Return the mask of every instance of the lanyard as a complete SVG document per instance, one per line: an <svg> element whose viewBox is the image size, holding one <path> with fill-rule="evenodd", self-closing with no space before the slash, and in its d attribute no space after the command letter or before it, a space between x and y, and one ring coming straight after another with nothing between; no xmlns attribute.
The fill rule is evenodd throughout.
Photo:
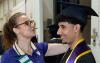
<svg viewBox="0 0 100 63"><path fill-rule="evenodd" d="M27 56L29 55L24 54L26 55L21 55L18 50L17 49L15 44L14 47L14 48L17 54L22 56L19 57L18 60L19 62L22 63L33 63L32 60Z"/></svg>
<svg viewBox="0 0 100 63"><path fill-rule="evenodd" d="M22 55L19 59L18 57L19 62L22 63L33 63L31 59L28 59L30 58L26 55Z"/></svg>

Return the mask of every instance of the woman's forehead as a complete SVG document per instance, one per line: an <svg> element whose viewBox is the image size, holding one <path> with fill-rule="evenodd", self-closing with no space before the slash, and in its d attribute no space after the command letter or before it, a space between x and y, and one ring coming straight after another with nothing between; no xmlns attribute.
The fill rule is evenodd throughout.
<svg viewBox="0 0 100 63"><path fill-rule="evenodd" d="M23 16L18 16L20 17L16 18L17 23L24 22L30 19L25 15L21 15Z"/></svg>
<svg viewBox="0 0 100 63"><path fill-rule="evenodd" d="M19 20L24 20L29 19L26 15L22 15L17 18Z"/></svg>

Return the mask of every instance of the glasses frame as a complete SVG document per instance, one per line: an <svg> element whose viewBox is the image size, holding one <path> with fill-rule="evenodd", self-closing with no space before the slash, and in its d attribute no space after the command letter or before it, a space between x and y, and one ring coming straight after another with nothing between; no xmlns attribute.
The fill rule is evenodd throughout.
<svg viewBox="0 0 100 63"><path fill-rule="evenodd" d="M16 25L13 27L16 28L21 25L26 24L28 26L29 26L35 21L31 20L28 20L24 22Z"/></svg>

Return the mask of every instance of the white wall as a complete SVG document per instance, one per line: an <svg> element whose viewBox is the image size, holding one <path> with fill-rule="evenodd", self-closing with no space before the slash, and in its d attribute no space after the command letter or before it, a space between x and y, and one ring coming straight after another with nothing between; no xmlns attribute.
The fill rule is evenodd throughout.
<svg viewBox="0 0 100 63"><path fill-rule="evenodd" d="M12 15L17 12L25 12L25 0L22 1L14 7L11 9L10 10L10 14Z"/></svg>
<svg viewBox="0 0 100 63"><path fill-rule="evenodd" d="M43 40L43 0L32 0L28 2L32 5L27 5L27 7L25 8L29 8L30 7L32 11L27 11L27 13L31 14L32 13L32 14L31 17L32 15L32 20L33 18L36 23L36 27L38 28L36 31L39 43L40 42L44 41ZM27 1L28 1L29 0L27 0ZM27 2L27 4L28 4L28 3ZM27 9L27 10L28 10L29 9Z"/></svg>
<svg viewBox="0 0 100 63"><path fill-rule="evenodd" d="M44 16L43 20L46 21L47 21L48 17L49 18L53 20L53 0L43 0L43 18Z"/></svg>
<svg viewBox="0 0 100 63"><path fill-rule="evenodd" d="M3 24L2 26L3 22L3 5L4 4L0 3L0 25L1 23L0 27L0 31L2 31L2 30Z"/></svg>
<svg viewBox="0 0 100 63"><path fill-rule="evenodd" d="M100 17L96 17L92 17L91 22L91 35L93 36L94 35L93 30L94 28L97 35L95 38L96 38L96 44L97 45L93 46L93 37L91 40L91 47L96 60L96 63L100 63ZM91 4L92 2L92 7L98 14L100 16L100 0L92 0Z"/></svg>
<svg viewBox="0 0 100 63"><path fill-rule="evenodd" d="M4 18L5 14L6 13L7 13L8 8L7 4L8 6L7 0L4 1L2 0L0 2L0 31L2 31L4 23L5 23L5 19L4 21L5 17Z"/></svg>

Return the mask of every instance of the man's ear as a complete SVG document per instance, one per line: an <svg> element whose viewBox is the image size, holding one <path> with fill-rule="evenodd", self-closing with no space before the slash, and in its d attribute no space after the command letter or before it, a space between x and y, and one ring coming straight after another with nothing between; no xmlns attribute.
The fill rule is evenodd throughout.
<svg viewBox="0 0 100 63"><path fill-rule="evenodd" d="M19 34L19 30L17 28L13 28L13 32L16 34Z"/></svg>
<svg viewBox="0 0 100 63"><path fill-rule="evenodd" d="M77 24L73 27L75 28L75 32L79 32L81 27L79 24Z"/></svg>

